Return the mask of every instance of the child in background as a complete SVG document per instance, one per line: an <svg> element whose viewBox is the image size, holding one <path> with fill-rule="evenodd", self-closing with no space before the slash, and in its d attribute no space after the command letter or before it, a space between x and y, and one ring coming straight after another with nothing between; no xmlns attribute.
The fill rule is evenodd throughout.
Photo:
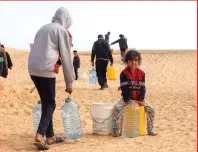
<svg viewBox="0 0 198 152"><path fill-rule="evenodd" d="M120 124L121 119L123 115L124 109L124 108L131 100L135 100L140 106L144 106L145 110L147 114L147 129L148 135L154 136L158 135L157 134L153 132L154 113L154 109L147 103L144 100L146 91L145 84L145 74L142 70L138 68L141 62L141 54L138 52L133 50L129 50L131 51L128 51L125 57L124 62L126 63L127 67L121 72L120 77L120 88L122 92L122 96L123 98L118 105L116 105L114 116L113 115L114 127L113 125L114 132L113 137L118 137L119 136Z"/></svg>
<svg viewBox="0 0 198 152"><path fill-rule="evenodd" d="M80 67L80 59L78 54L76 50L74 50L73 53L74 53L73 64L75 74L75 78L77 81L78 77L78 70Z"/></svg>
<svg viewBox="0 0 198 152"><path fill-rule="evenodd" d="M5 53L5 56L3 56L3 61L4 59L3 65L3 69L1 74L0 75L1 76L5 78L7 78L8 74L8 69L10 69L11 70L13 66L11 58L9 54L5 49L4 45L2 44L1 43L0 47L4 49ZM6 62L7 60L7 64Z"/></svg>

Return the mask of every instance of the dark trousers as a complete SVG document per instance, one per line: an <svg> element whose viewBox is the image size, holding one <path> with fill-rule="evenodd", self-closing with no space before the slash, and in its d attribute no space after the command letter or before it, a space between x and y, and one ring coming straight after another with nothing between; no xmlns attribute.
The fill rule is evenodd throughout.
<svg viewBox="0 0 198 152"><path fill-rule="evenodd" d="M98 79L98 82L101 87L104 87L104 84L107 83L106 72L107 72L108 60L102 60L98 59L97 61L96 59L96 71Z"/></svg>
<svg viewBox="0 0 198 152"><path fill-rule="evenodd" d="M42 113L40 123L37 132L38 133L44 136L45 134L47 138L54 136L53 126L53 122L52 120L54 111L56 106L55 101L55 87L56 79L54 78L48 78L33 76L31 76L31 78L35 85L39 94L42 104Z"/></svg>
<svg viewBox="0 0 198 152"><path fill-rule="evenodd" d="M124 59L125 55L126 49L121 49L121 58Z"/></svg>
<svg viewBox="0 0 198 152"><path fill-rule="evenodd" d="M78 78L78 68L74 67L75 77L76 81Z"/></svg>

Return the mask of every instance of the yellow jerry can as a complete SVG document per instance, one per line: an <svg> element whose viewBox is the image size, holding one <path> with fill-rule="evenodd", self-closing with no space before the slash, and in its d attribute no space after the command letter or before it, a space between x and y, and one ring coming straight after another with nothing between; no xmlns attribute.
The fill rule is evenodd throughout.
<svg viewBox="0 0 198 152"><path fill-rule="evenodd" d="M113 49L111 49L111 54L115 54L115 50Z"/></svg>
<svg viewBox="0 0 198 152"><path fill-rule="evenodd" d="M143 106L139 106L138 104L133 104L136 102L134 101L128 105L124 108L123 122L122 133L122 137L129 137L127 138L141 136L146 134L145 121L145 111Z"/></svg>
<svg viewBox="0 0 198 152"><path fill-rule="evenodd" d="M116 71L115 67L111 66L108 66L107 69L107 76L108 80L116 80Z"/></svg>

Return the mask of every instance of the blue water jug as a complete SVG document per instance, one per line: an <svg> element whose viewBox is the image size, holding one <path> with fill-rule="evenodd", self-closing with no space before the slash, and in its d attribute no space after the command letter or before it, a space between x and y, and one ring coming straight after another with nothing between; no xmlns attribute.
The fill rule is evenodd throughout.
<svg viewBox="0 0 198 152"><path fill-rule="evenodd" d="M89 78L90 76L89 83L92 84L96 84L97 82L97 77L96 72L94 68L93 66L89 72Z"/></svg>
<svg viewBox="0 0 198 152"><path fill-rule="evenodd" d="M41 101L39 100L36 105L32 110L32 114L34 129L34 137L36 135L40 121L42 112L41 103ZM46 140L46 136L44 136L44 140Z"/></svg>
<svg viewBox="0 0 198 152"><path fill-rule="evenodd" d="M63 124L64 130L64 136L68 139L77 139L81 137L83 133L82 128L82 124L80 119L80 115L78 109L78 105L74 102L72 102L70 97L68 98L66 98L65 102L61 107L61 112Z"/></svg>

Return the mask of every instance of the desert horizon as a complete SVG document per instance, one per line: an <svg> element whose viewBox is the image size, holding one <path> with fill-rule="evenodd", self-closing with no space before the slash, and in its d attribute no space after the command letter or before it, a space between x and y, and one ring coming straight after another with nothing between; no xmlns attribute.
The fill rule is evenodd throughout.
<svg viewBox="0 0 198 152"><path fill-rule="evenodd" d="M97 135L92 135L92 119L90 113L92 102L118 102L121 98L120 93L117 89L119 85L119 75L125 66L120 60L120 52L118 51L113 55L114 61L114 65L117 70L117 80L113 81L108 81L109 88L104 90L99 90L99 84L93 85L89 84L89 77L85 80L80 80L74 81L73 86L72 100L79 105L83 130L83 136L76 141L65 140L62 144L53 144L48 152L79 152L83 151L90 152L121 152L129 152L133 150L137 152L142 152L146 151L151 152L196 152L197 147L196 145L197 141L196 133L197 129L196 122L196 66L197 62L196 55L196 50L163 50L159 51L155 50L138 50L142 55L142 65L139 67L144 70L146 74L146 100L155 108L155 115L154 130L159 134L154 137L145 135L134 138L115 138L111 136ZM36 90L30 94L30 91L34 86L28 74L27 65L29 51L19 50L11 48L5 48L9 52L13 62L13 69L9 70L9 74L7 79L0 78L1 82L0 87L1 91L0 100L1 101L0 108L0 152L13 152L17 151L24 152L33 152L37 151L33 144L34 139L33 134L32 109L36 104L39 98L38 94ZM68 95L64 92L65 86L62 70L59 71L56 82L56 109L54 115L54 129L56 134L64 138L60 107L64 102L64 100ZM89 51L78 52L81 60L81 66L78 73L88 73L91 66L90 61Z"/></svg>

